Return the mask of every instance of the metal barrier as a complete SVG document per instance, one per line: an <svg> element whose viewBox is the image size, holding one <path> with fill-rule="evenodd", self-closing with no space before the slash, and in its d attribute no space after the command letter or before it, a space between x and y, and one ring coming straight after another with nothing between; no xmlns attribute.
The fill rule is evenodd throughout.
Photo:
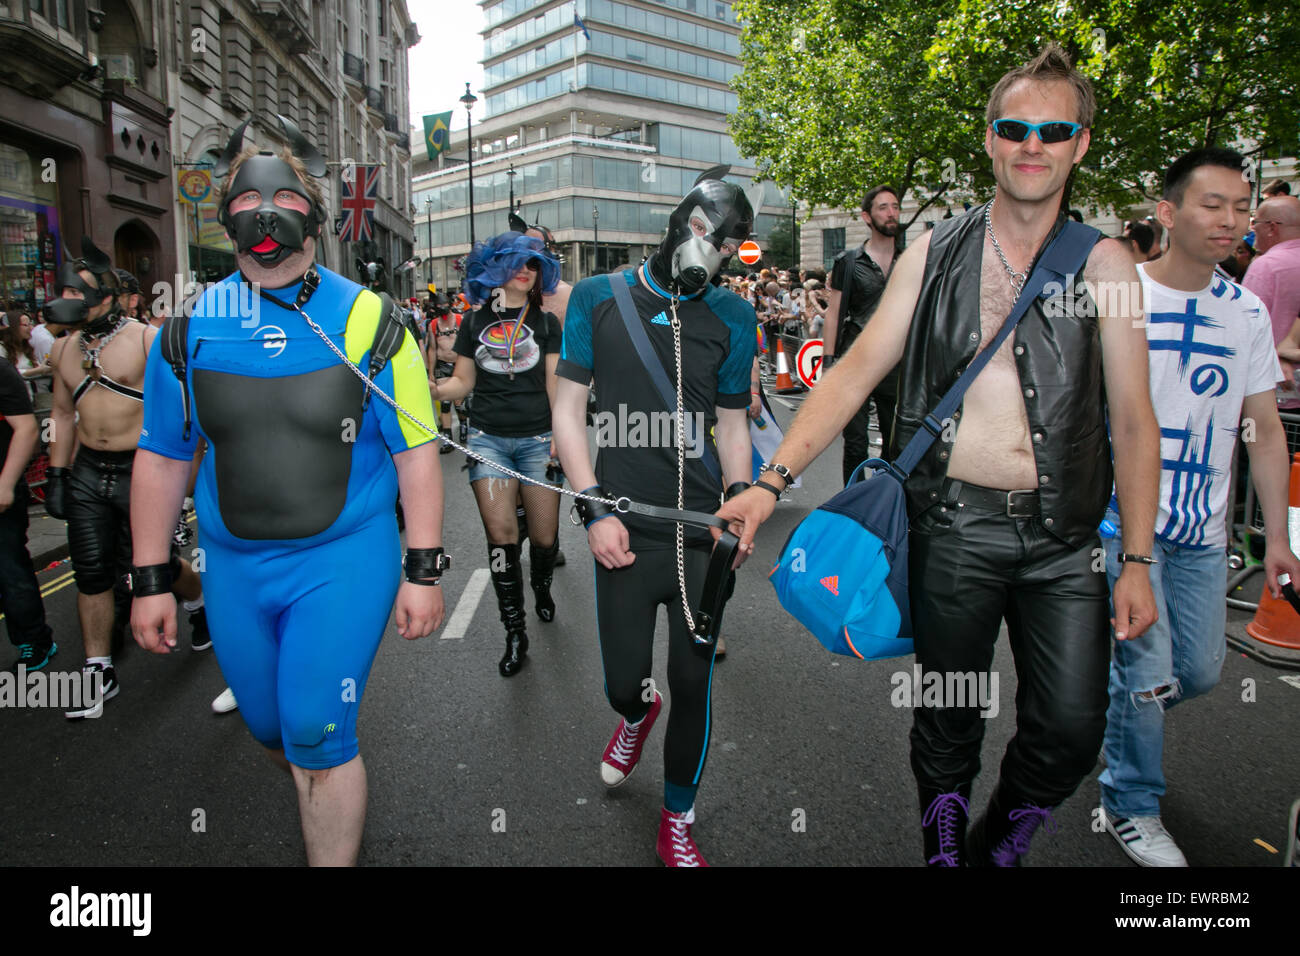
<svg viewBox="0 0 1300 956"><path fill-rule="evenodd" d="M1264 539L1264 523L1262 509L1259 504L1253 480L1253 472L1248 465L1243 479L1245 484L1242 521L1233 525L1229 569L1233 573L1228 580L1226 600L1228 607L1254 613L1258 608L1258 604L1233 597L1234 592L1255 574L1264 572L1263 560L1254 554L1255 544L1262 546ZM1278 411L1284 428L1289 455L1300 453L1300 412ZM1239 471L1234 458L1233 476L1234 482ZM1237 495L1231 494L1231 503L1235 511ZM1237 455L1242 454L1242 444L1237 444Z"/></svg>

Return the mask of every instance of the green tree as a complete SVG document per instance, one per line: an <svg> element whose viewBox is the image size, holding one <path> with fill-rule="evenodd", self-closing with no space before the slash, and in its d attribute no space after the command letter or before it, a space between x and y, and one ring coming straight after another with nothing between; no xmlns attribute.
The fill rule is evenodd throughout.
<svg viewBox="0 0 1300 956"><path fill-rule="evenodd" d="M795 263L795 243L790 219L782 216L772 227L766 239L766 248L763 258L763 265L770 268L788 268Z"/></svg>
<svg viewBox="0 0 1300 956"><path fill-rule="evenodd" d="M1198 145L1244 144L1249 156L1296 152L1300 119L1300 15L1294 5L1245 0L1232 4L1193 0L955 0L920 5L891 0L735 0L742 23L742 73L735 82L740 104L731 126L741 152L754 157L771 178L808 202L851 207L866 188L888 181L923 203L984 197L993 184L984 148L984 104L998 76L1032 57L1049 40L1061 43L1093 82L1099 104L1091 147L1072 186L1072 205L1122 207L1157 195L1159 174L1174 156Z"/></svg>

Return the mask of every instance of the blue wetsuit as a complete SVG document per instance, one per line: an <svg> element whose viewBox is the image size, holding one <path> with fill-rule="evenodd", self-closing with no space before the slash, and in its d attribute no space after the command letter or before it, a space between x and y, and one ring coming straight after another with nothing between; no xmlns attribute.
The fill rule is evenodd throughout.
<svg viewBox="0 0 1300 956"><path fill-rule="evenodd" d="M204 593L216 653L250 731L266 747L283 748L291 764L312 770L343 765L358 754L355 727L359 702L400 583L400 544L394 508L398 487L392 456L434 438L373 395L363 409L364 386L295 312L260 300L236 273L207 290L195 304L187 334L187 385L193 401L193 429L186 439L181 385L160 352L163 336L157 336L148 359L141 448L178 461L192 459L199 436L209 443L196 486ZM379 312L379 297L319 265L320 285L302 308L357 365L366 370ZM426 371L413 337L406 331L402 346L375 382L420 420L435 425ZM291 305L301 283L265 292Z"/></svg>

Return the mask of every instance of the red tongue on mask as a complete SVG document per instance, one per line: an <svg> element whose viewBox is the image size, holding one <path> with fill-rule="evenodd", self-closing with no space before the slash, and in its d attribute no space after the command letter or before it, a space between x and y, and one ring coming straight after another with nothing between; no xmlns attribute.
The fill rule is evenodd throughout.
<svg viewBox="0 0 1300 956"><path fill-rule="evenodd" d="M260 254L266 254L274 251L280 245L268 235L261 242L251 248L251 251Z"/></svg>

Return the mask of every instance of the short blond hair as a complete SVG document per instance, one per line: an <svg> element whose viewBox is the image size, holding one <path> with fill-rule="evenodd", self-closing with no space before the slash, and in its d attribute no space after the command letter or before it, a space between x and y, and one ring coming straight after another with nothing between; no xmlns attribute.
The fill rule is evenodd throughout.
<svg viewBox="0 0 1300 956"><path fill-rule="evenodd" d="M1094 122L1096 111L1095 95L1090 80L1073 66L1066 51L1053 41L1047 45L1034 59L1008 72L997 82L990 95L986 108L986 123L990 125L1001 116L1002 103L1008 91L1015 83L1025 79L1039 82L1060 81L1069 83L1075 92L1077 103L1077 121L1082 127L1090 129Z"/></svg>
<svg viewBox="0 0 1300 956"><path fill-rule="evenodd" d="M287 163L301 183L312 205L324 206L324 196L320 185L307 171L305 164L286 146L281 146L276 154L278 158ZM244 162L260 152L255 146L245 145L238 155L231 161L228 174L218 189L217 202L218 207L224 206L231 186Z"/></svg>

